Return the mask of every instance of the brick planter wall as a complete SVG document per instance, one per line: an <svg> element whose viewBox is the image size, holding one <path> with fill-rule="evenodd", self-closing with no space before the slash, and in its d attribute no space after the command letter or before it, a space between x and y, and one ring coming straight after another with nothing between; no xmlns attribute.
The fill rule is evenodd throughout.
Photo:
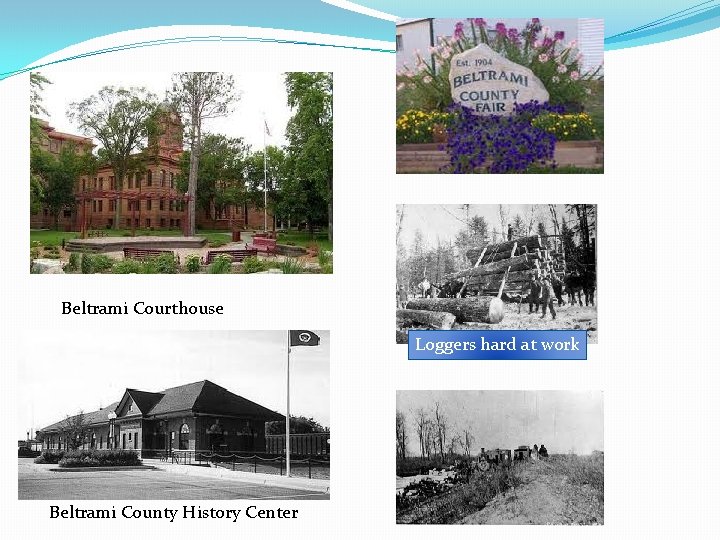
<svg viewBox="0 0 720 540"><path fill-rule="evenodd" d="M449 164L449 157L444 150L440 149L442 145L435 143L409 144L397 145L396 152L396 173L436 173ZM590 141L561 141L556 144L555 157L558 166L574 166L584 168L598 168L604 165L604 151L603 142L598 140Z"/></svg>

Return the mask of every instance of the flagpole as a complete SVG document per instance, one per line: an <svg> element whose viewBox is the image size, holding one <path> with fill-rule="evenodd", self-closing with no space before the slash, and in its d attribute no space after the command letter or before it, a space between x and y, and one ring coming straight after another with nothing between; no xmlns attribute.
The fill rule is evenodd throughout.
<svg viewBox="0 0 720 540"><path fill-rule="evenodd" d="M290 332L288 329L287 334L287 370L286 368L287 382L286 394L287 398L286 419L286 476L290 477L290 454L291 456L290 447L290 355L291 351L290 340Z"/></svg>
<svg viewBox="0 0 720 540"><path fill-rule="evenodd" d="M268 229L267 224L267 160L266 145L267 123L264 117L263 134L264 156L264 230L266 233Z"/></svg>

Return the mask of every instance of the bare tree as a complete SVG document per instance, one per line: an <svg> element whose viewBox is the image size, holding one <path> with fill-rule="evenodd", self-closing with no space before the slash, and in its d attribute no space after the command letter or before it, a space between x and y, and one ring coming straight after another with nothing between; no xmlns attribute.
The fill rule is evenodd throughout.
<svg viewBox="0 0 720 540"><path fill-rule="evenodd" d="M462 437L457 433L453 433L449 438L447 449L447 455L451 457L457 454L456 449L461 445Z"/></svg>
<svg viewBox="0 0 720 540"><path fill-rule="evenodd" d="M441 409L441 405L439 402L435 402L434 411L434 418L435 435L440 456L443 462L445 459L445 451L447 431L447 419Z"/></svg>
<svg viewBox="0 0 720 540"><path fill-rule="evenodd" d="M189 234L194 236L196 221L196 204L195 204L203 122L209 119L228 115L232 109L232 105L238 98L234 90L234 79L232 75L208 72L183 72L174 74L172 87L167 95L178 111L182 114L190 128L189 136L190 148L190 169L188 177L188 193L191 199L189 210Z"/></svg>
<svg viewBox="0 0 720 540"><path fill-rule="evenodd" d="M526 205L525 208L523 219L526 228L525 233L526 237L527 236L531 235L535 227L537 219L537 205Z"/></svg>
<svg viewBox="0 0 720 540"><path fill-rule="evenodd" d="M556 209L554 205L548 205L553 226L554 230L554 234L556 242L555 249L558 250L563 250L564 246L562 246L561 229L557 214Z"/></svg>
<svg viewBox="0 0 720 540"><path fill-rule="evenodd" d="M428 420L426 415L426 411L422 408L415 410L414 418L416 434L417 434L420 445L421 458L423 458L429 453L429 449L426 444L427 440L427 436Z"/></svg>
<svg viewBox="0 0 720 540"><path fill-rule="evenodd" d="M501 228L500 232L501 240L504 241L506 240L507 226L507 211L502 204L498 204L498 210L499 220Z"/></svg>
<svg viewBox="0 0 720 540"><path fill-rule="evenodd" d="M396 412L396 447L397 457L404 461L406 457L407 442L406 421L405 413L400 412Z"/></svg>
<svg viewBox="0 0 720 540"><path fill-rule="evenodd" d="M62 435L67 439L67 445L70 450L75 450L82 447L84 443L89 430L83 411L81 409L76 416L67 416L61 427Z"/></svg>
<svg viewBox="0 0 720 540"><path fill-rule="evenodd" d="M469 428L470 427L464 427L460 439L460 445L465 455L469 458L471 449L475 439Z"/></svg>
<svg viewBox="0 0 720 540"><path fill-rule="evenodd" d="M405 213L405 205L398 205L396 208L396 247L399 242L399 240L402 230Z"/></svg>

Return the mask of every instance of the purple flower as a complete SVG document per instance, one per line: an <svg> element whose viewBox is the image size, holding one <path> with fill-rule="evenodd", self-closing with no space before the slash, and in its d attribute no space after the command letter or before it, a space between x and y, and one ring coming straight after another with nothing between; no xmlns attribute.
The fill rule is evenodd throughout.
<svg viewBox="0 0 720 540"><path fill-rule="evenodd" d="M496 25L495 29L497 33L503 36L507 36L507 31L505 23L499 22Z"/></svg>
<svg viewBox="0 0 720 540"><path fill-rule="evenodd" d="M556 138L552 135L532 126L531 121L537 115L549 112L563 113L563 108L535 101L520 105L516 104L512 113L507 116L490 115L486 116L477 116L469 109L456 104L449 107L450 121L447 129L448 139L445 149L450 157L449 172L458 173L472 173L484 166L492 173L524 172L534 163L553 164Z"/></svg>
<svg viewBox="0 0 720 540"><path fill-rule="evenodd" d="M472 20L475 25L479 27L485 27L487 24L484 18L475 18Z"/></svg>
<svg viewBox="0 0 720 540"><path fill-rule="evenodd" d="M532 18L532 24L535 25L540 24L540 19L538 18Z"/></svg>
<svg viewBox="0 0 720 540"><path fill-rule="evenodd" d="M519 37L519 34L518 29L514 28L510 28L508 31L508 37L513 41L517 41Z"/></svg>
<svg viewBox="0 0 720 540"><path fill-rule="evenodd" d="M454 36L457 38L463 37L464 33L464 26L462 22L457 22L455 26L454 32Z"/></svg>
<svg viewBox="0 0 720 540"><path fill-rule="evenodd" d="M556 31L554 35L554 39L557 41L563 41L565 37L565 32L563 31Z"/></svg>

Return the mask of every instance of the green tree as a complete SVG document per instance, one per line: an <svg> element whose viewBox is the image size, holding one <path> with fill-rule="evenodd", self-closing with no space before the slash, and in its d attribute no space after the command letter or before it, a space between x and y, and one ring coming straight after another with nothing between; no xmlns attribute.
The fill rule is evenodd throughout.
<svg viewBox="0 0 720 540"><path fill-rule="evenodd" d="M286 177L281 186L281 196L278 205L283 215L298 220L305 220L310 228L316 223L327 223L331 241L333 216L332 203L333 179L333 79L331 73L302 73L294 72L285 74L288 104L294 113L286 128L286 135L288 139Z"/></svg>
<svg viewBox="0 0 720 540"><path fill-rule="evenodd" d="M34 150L31 154L31 168L42 180L43 190L41 202L47 207L53 216L55 229L58 227L59 214L62 210L75 207L75 189L81 176L93 174L96 168L96 162L94 156L90 153L78 153L73 144L63 145L58 157L41 149Z"/></svg>
<svg viewBox="0 0 720 540"><path fill-rule="evenodd" d="M47 137L41 126L37 116L42 115L47 115L47 112L42 105L42 92L47 84L52 84L50 81L38 72L30 72L30 147L31 155L41 149L41 141ZM42 202L44 195L44 185L41 176L31 166L30 173L30 210L32 214L39 212L42 207Z"/></svg>
<svg viewBox="0 0 720 540"><path fill-rule="evenodd" d="M244 204L248 198L248 191L246 186L245 165L249 155L249 146L240 138L231 138L216 134L207 134L202 140L197 169L197 192L195 200L197 207L205 212L210 219L217 219L231 206ZM192 165L192 152L184 152L180 162L181 171L178 180L178 189L183 192L188 191L189 176Z"/></svg>
<svg viewBox="0 0 720 540"><path fill-rule="evenodd" d="M187 191L192 200L189 209L189 220L188 227L190 236L195 234L196 224L196 199L198 192L199 161L202 153L203 124L205 120L228 115L231 111L232 104L239 99L234 88L234 79L232 75L209 72L182 72L173 74L173 83L168 95L177 110L182 114L189 129L190 154L189 169L187 176Z"/></svg>
<svg viewBox="0 0 720 540"><path fill-rule="evenodd" d="M284 149L276 146L267 146L265 152L257 151L249 155L245 163L245 167L248 190L248 201L259 208L263 207L264 201L265 167L267 171L268 209L276 218L283 218L280 189L285 179L286 169L286 155ZM274 229L275 220L273 220L273 231Z"/></svg>
<svg viewBox="0 0 720 540"><path fill-rule="evenodd" d="M109 164L113 170L116 190L122 191L125 178L137 165L138 155L133 153L141 151L143 144L157 133L158 127L155 117L158 105L156 97L144 88L133 87L127 88L105 86L98 93L79 102L71 103L68 115L70 119L75 121L83 133L100 141L102 148L99 153ZM114 219L114 227L119 229L121 207L119 195L116 202L116 211Z"/></svg>

